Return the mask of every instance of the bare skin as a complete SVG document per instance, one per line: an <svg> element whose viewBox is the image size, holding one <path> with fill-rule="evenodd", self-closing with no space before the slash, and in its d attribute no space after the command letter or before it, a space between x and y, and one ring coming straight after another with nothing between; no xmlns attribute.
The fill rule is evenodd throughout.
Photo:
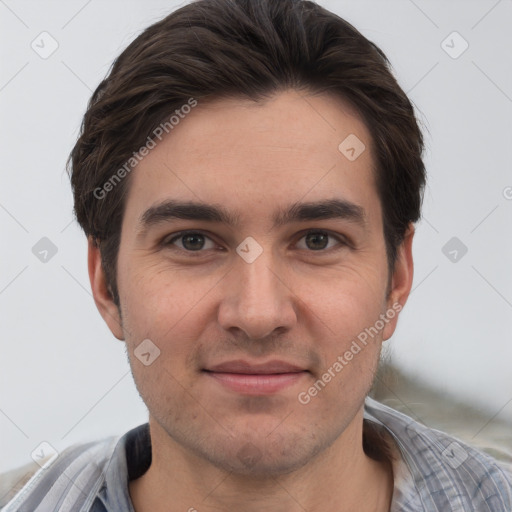
<svg viewBox="0 0 512 512"><path fill-rule="evenodd" d="M393 489L392 466L370 459L362 449L363 402L372 384L383 342L394 333L399 312L410 292L413 275L412 246L414 227L409 227L392 274L388 273L381 208L374 181L372 143L367 127L349 105L325 95L306 96L291 89L259 104L239 98L200 104L140 162L132 174L123 222L117 269L120 309L111 301L97 248L89 243L89 271L96 305L115 337L126 342L135 383L148 408L152 448L152 465L142 477L129 483L130 493L136 512L212 511L331 512L389 512ZM259 388L233 389L213 367L234 360L244 360L252 365L279 359L299 369L287 384L273 390ZM151 209L171 200L207 203L238 214L238 223L232 226L220 221L171 218L163 213L151 216ZM335 199L357 206L340 217L308 220L300 219L274 225L274 216L294 203L326 202ZM339 372L332 367L366 328L379 325L378 331L357 354L348 357ZM337 147L349 134L353 133L367 148L352 162ZM161 353L146 366L134 351L147 338ZM330 369L331 378L315 393L307 391ZM299 394L311 397L307 404L298 399ZM257 255L250 263L244 254ZM183 237L184 229L195 232Z"/></svg>

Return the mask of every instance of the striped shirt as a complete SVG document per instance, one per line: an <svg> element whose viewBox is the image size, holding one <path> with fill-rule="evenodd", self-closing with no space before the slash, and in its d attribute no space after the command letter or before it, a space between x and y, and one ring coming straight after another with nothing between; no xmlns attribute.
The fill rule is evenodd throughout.
<svg viewBox="0 0 512 512"><path fill-rule="evenodd" d="M380 426L394 442L395 458L392 463L394 476L394 489L390 512L512 512L512 466L497 460L486 454L445 433L427 427L367 396L364 409L364 420ZM148 423L135 428L123 435L67 448L49 465L40 469L8 503L2 512L134 512L128 489L128 482L143 475L151 463L151 443Z"/></svg>

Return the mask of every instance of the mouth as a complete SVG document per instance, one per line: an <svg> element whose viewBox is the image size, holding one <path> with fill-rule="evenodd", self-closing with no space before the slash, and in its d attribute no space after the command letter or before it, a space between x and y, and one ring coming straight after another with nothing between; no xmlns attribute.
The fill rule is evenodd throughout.
<svg viewBox="0 0 512 512"><path fill-rule="evenodd" d="M309 371L296 365L291 364L283 361L274 360L261 364L252 364L246 361L240 360L224 362L223 363L206 368L202 370L204 374L225 388L238 393L249 395L261 395L277 393L295 384L309 374Z"/></svg>

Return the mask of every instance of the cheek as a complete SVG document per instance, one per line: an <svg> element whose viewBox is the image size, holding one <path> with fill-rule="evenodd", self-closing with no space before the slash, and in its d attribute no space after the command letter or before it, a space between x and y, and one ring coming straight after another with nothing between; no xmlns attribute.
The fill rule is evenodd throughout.
<svg viewBox="0 0 512 512"><path fill-rule="evenodd" d="M197 369L196 357L198 348L198 342L204 337L204 332L214 320L213 314L214 306L208 299L208 294L218 281L218 277L191 278L188 274L165 270L153 266L142 271L125 274L126 279L120 293L126 342L135 378L143 388L150 390L155 386L163 386L163 389L176 388L186 384L190 388L193 384L194 373ZM136 359L137 348L144 339L149 339L158 348L159 356L151 366L146 367Z"/></svg>
<svg viewBox="0 0 512 512"><path fill-rule="evenodd" d="M331 400L348 400L350 396L355 397L368 389L371 385L378 362L381 348L382 338L386 324L379 318L383 312L385 292L384 282L370 277L367 273L364 280L355 271L350 274L345 273L345 277L308 295L307 307L310 311L309 315L316 326L315 332L311 334L322 363L315 378L323 381L326 385L319 384L317 405L328 403ZM313 396L316 391L312 390Z"/></svg>
<svg viewBox="0 0 512 512"><path fill-rule="evenodd" d="M176 416L180 416L179 397L185 394L185 399L194 388L195 370L189 363L203 328L202 315L198 294L190 291L179 293L157 276L133 280L133 289L125 288L125 301L121 295L123 310L123 324L130 363L135 383L149 410L176 410ZM148 350L140 350L144 343L148 344L150 339L150 356L143 357Z"/></svg>
<svg viewBox="0 0 512 512"><path fill-rule="evenodd" d="M354 414L372 385L379 360L383 330L378 322L382 311L382 304L372 292L372 288L361 285L357 287L346 287L342 292L332 293L329 300L316 296L310 297L310 307L314 308L313 303L317 304L313 317L318 317L321 321L315 323L320 328L313 336L316 351L320 354L321 364L308 386L300 390L297 401L309 411L312 416L322 418L326 421L330 421L337 417L336 422L343 420L348 411Z"/></svg>
<svg viewBox="0 0 512 512"><path fill-rule="evenodd" d="M126 326L137 332L151 334L159 339L167 332L174 328L180 329L180 324L208 292L209 287L209 280L192 280L182 275L178 272L159 268L155 266L146 267L141 271L127 269L124 280L119 284L119 291L127 322Z"/></svg>
<svg viewBox="0 0 512 512"><path fill-rule="evenodd" d="M372 268L344 268L338 272L330 275L328 279L316 282L304 289L302 296L308 308L323 321L325 329L331 332L334 337L338 336L345 340L350 337L356 336L362 330L373 325L380 315L385 304L385 275L376 265Z"/></svg>

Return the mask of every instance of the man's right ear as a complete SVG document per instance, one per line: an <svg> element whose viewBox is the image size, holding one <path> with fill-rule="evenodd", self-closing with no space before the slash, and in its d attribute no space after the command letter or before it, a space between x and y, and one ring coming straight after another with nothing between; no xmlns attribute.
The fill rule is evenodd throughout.
<svg viewBox="0 0 512 512"><path fill-rule="evenodd" d="M88 269L91 287L95 303L102 317L115 337L120 340L124 340L124 337L119 310L113 299L108 287L102 264L100 250L92 236L88 236Z"/></svg>

